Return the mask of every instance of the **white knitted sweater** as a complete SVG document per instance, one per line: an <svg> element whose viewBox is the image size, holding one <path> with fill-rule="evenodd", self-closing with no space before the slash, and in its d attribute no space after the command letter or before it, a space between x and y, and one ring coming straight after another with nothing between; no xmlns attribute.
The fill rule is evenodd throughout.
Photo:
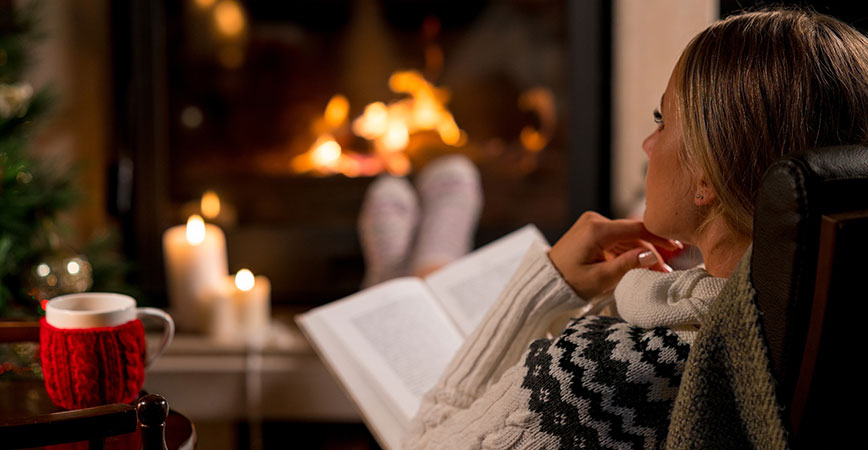
<svg viewBox="0 0 868 450"><path fill-rule="evenodd" d="M575 294L547 257L548 247L534 244L490 311L457 353L434 388L425 395L404 442L405 449L492 449L525 448L530 449L583 447L652 448L663 442L670 412L690 344L664 326L693 326L722 283L695 271L661 274L648 271L631 271L616 288L616 301L628 311L624 316L641 322L646 329L612 318L590 317L573 321L556 340L541 339L550 321L567 311L587 304ZM655 297L665 292L666 298ZM648 300L648 309L641 307Z"/></svg>

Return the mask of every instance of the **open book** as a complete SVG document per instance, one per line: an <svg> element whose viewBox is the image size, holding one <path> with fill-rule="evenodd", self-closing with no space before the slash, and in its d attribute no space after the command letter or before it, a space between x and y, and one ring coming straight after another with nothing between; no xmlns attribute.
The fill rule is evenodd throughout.
<svg viewBox="0 0 868 450"><path fill-rule="evenodd" d="M355 403L369 428L384 448L397 450L412 418L418 409L423 394L432 388L462 343L478 324L517 268L531 243L546 240L535 226L528 225L452 263L422 279L409 277L392 280L300 315L297 322L321 358Z"/></svg>

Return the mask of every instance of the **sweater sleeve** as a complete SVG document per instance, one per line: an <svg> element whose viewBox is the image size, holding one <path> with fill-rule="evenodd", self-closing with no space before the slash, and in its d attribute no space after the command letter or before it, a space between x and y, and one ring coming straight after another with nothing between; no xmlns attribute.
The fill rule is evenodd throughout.
<svg viewBox="0 0 868 450"><path fill-rule="evenodd" d="M405 448L421 448L429 435L442 423L457 412L467 409L475 400L479 398L510 368L517 365L533 340L545 336L547 325L559 315L571 309L588 304L576 295L548 258L548 247L542 244L534 244L528 251L519 267L481 323L456 354L434 388L425 395L405 441Z"/></svg>
<svg viewBox="0 0 868 450"><path fill-rule="evenodd" d="M619 315L630 324L646 328L662 326L667 327L675 327L687 325L698 325L706 315L709 304L718 294L727 279L714 277L702 268L691 269L664 273L643 269L634 269L626 273L615 289L615 298Z"/></svg>

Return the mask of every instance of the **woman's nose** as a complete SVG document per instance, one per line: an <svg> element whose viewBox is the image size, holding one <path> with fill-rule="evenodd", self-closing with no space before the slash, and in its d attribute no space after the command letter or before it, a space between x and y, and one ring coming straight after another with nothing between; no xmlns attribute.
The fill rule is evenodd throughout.
<svg viewBox="0 0 868 450"><path fill-rule="evenodd" d="M652 133L647 137L646 137L642 144L642 148L646 155L650 156L652 146L654 137L656 133Z"/></svg>

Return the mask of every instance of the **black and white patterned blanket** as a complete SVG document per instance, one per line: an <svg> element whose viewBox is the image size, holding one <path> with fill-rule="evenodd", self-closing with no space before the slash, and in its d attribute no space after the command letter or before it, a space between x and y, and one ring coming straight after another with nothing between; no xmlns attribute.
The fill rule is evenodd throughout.
<svg viewBox="0 0 868 450"><path fill-rule="evenodd" d="M540 417L539 431L558 438L561 448L658 448L664 443L673 404L690 347L668 328L647 329L636 327L615 318L592 316L573 320L556 340L535 340L524 363L528 370L521 387L531 391L529 409Z"/></svg>

